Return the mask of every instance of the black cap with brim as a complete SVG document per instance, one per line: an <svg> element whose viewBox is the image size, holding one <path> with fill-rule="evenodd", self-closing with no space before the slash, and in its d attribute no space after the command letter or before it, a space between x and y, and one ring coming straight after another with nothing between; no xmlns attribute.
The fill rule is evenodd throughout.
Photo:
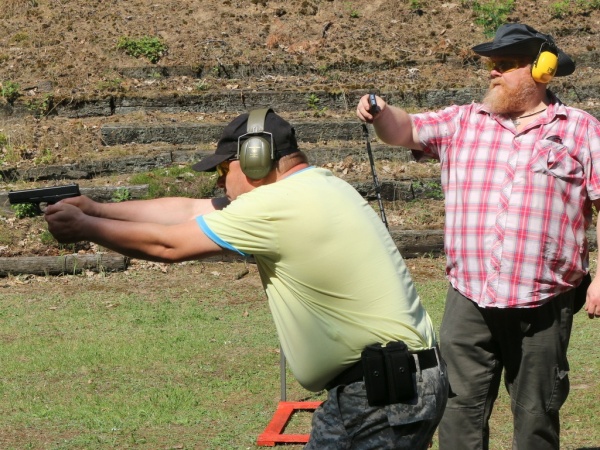
<svg viewBox="0 0 600 450"><path fill-rule="evenodd" d="M192 165L192 169L199 171L214 171L219 164L225 161L236 157L238 150L238 138L247 133L247 124L249 113L245 113L237 117L224 128L222 135L218 143L215 153L204 158L196 164ZM275 160L284 156L299 151L294 128L286 121L270 109L265 118L264 127L264 131L272 134L274 148Z"/></svg>
<svg viewBox="0 0 600 450"><path fill-rule="evenodd" d="M564 76L572 74L575 69L575 62L566 54L556 46L552 37L548 35L540 33L528 25L512 23L502 25L497 31L493 41L474 46L472 50L479 55L488 57L495 56L530 56L534 58L539 54L542 44L546 44L547 49L558 55L558 67L555 76Z"/></svg>

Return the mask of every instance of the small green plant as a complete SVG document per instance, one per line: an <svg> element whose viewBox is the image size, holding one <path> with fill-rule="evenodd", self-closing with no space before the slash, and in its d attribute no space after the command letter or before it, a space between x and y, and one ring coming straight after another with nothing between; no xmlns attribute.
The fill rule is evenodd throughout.
<svg viewBox="0 0 600 450"><path fill-rule="evenodd" d="M53 105L54 98L52 94L45 94L42 99L40 106L40 109L45 113L43 114L48 114L50 111Z"/></svg>
<svg viewBox="0 0 600 450"><path fill-rule="evenodd" d="M414 11L417 10L422 9L422 1L420 0L409 0L409 5L410 9Z"/></svg>
<svg viewBox="0 0 600 450"><path fill-rule="evenodd" d="M55 245L57 241L54 237L48 230L43 230L39 237L42 244L46 246Z"/></svg>
<svg viewBox="0 0 600 450"><path fill-rule="evenodd" d="M39 215L39 206L35 204L29 203L24 203L20 204L11 205L11 208L14 212L17 219L20 219L28 217L34 217Z"/></svg>
<svg viewBox="0 0 600 450"><path fill-rule="evenodd" d="M345 4L345 7L349 14L351 19L352 18L355 19L360 18L360 16L359 12L355 9L353 4L348 2L348 3Z"/></svg>
<svg viewBox="0 0 600 450"><path fill-rule="evenodd" d="M318 104L320 103L320 99L317 95L313 93L308 96L308 105L311 109L315 109L318 108Z"/></svg>
<svg viewBox="0 0 600 450"><path fill-rule="evenodd" d="M133 39L126 37L121 37L117 44L117 48L124 51L129 55L137 58L141 56L146 57L151 63L157 63L167 50L167 46L160 38L145 36L138 39Z"/></svg>
<svg viewBox="0 0 600 450"><path fill-rule="evenodd" d="M131 199L131 193L129 189L127 188L122 187L115 190L111 199L112 201L116 203L126 201Z"/></svg>
<svg viewBox="0 0 600 450"><path fill-rule="evenodd" d="M11 104L21 95L19 91L20 90L20 86L18 83L10 81L3 81L1 85L0 93L2 97L6 99L7 102Z"/></svg>
<svg viewBox="0 0 600 450"><path fill-rule="evenodd" d="M0 163L16 163L20 161L21 157L21 153L19 148L16 148L11 144L10 137L0 133Z"/></svg>
<svg viewBox="0 0 600 450"><path fill-rule="evenodd" d="M207 80L203 79L199 81L198 81L195 86L195 90L200 91L205 91L209 89L210 88L210 84L205 81Z"/></svg>
<svg viewBox="0 0 600 450"><path fill-rule="evenodd" d="M320 107L319 104L321 100L317 95L313 93L308 96L308 104L309 108L313 110L316 117L320 117L327 111L327 107Z"/></svg>
<svg viewBox="0 0 600 450"><path fill-rule="evenodd" d="M552 18L561 19L565 17L569 13L570 1L568 0L562 0L552 3L550 6L550 13Z"/></svg>
<svg viewBox="0 0 600 450"><path fill-rule="evenodd" d="M600 0L575 0L576 13L584 15L591 13L592 11L600 9ZM570 1L566 3L571 3Z"/></svg>
<svg viewBox="0 0 600 450"><path fill-rule="evenodd" d="M426 192L426 196L433 199L440 200L444 200L444 194L440 183L432 181L426 181L421 185Z"/></svg>
<svg viewBox="0 0 600 450"><path fill-rule="evenodd" d="M27 108L31 111L37 116L39 117L48 115L51 110L53 106L53 100L54 98L52 94L46 94L40 99L33 99L27 102Z"/></svg>
<svg viewBox="0 0 600 450"><path fill-rule="evenodd" d="M34 160L35 164L39 164L43 165L46 164L50 164L54 162L55 158L53 154L51 149L47 148L46 148L41 151L40 155L35 158Z"/></svg>
<svg viewBox="0 0 600 450"><path fill-rule="evenodd" d="M515 0L504 0L502 1L492 1L485 3L473 2L473 10L476 14L475 23L484 27L484 34L489 37L493 36L499 26L505 23L509 14L513 11Z"/></svg>
<svg viewBox="0 0 600 450"><path fill-rule="evenodd" d="M29 40L29 35L26 33L18 33L13 36L13 41L17 43L21 43L25 41Z"/></svg>
<svg viewBox="0 0 600 450"><path fill-rule="evenodd" d="M0 163L4 162L6 158L6 154L7 154L10 147L10 144L9 137L3 133L0 133ZM0 180L1 182L2 178L0 175Z"/></svg>

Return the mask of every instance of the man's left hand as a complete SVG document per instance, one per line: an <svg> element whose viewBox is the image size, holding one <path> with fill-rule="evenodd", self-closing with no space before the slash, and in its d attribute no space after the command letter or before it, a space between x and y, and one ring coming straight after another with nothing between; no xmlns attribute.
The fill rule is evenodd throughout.
<svg viewBox="0 0 600 450"><path fill-rule="evenodd" d="M588 315L590 319L596 318L600 318L600 276L596 275L594 278L587 291L586 302L584 308Z"/></svg>
<svg viewBox="0 0 600 450"><path fill-rule="evenodd" d="M82 235L84 230L82 224L82 220L85 216L79 208L66 202L61 201L53 205L49 205L45 210L45 219L48 224L48 230L56 239L59 243L72 243L84 240Z"/></svg>

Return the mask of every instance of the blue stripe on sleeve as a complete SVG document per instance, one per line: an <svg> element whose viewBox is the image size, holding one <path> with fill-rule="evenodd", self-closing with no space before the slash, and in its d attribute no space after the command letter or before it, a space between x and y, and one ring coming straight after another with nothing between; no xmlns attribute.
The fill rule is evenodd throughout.
<svg viewBox="0 0 600 450"><path fill-rule="evenodd" d="M206 236L210 238L214 242L221 247L235 252L243 256L248 256L243 252L237 249L230 244L223 240L212 231L206 223L203 216L197 216L196 221Z"/></svg>

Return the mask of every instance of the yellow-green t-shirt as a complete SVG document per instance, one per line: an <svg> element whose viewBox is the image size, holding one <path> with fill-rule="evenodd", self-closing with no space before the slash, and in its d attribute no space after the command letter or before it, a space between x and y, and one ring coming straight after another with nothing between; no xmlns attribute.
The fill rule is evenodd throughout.
<svg viewBox="0 0 600 450"><path fill-rule="evenodd" d="M333 377L358 360L364 347L370 344L402 340L413 350L429 348L435 344L435 334L429 317L422 305L400 253L380 218L354 188L325 169L311 167L272 184L262 186L240 196L224 209L197 218L199 225L207 235L222 247L254 256L269 303L282 348L292 372L302 386L311 391L321 390Z"/></svg>

